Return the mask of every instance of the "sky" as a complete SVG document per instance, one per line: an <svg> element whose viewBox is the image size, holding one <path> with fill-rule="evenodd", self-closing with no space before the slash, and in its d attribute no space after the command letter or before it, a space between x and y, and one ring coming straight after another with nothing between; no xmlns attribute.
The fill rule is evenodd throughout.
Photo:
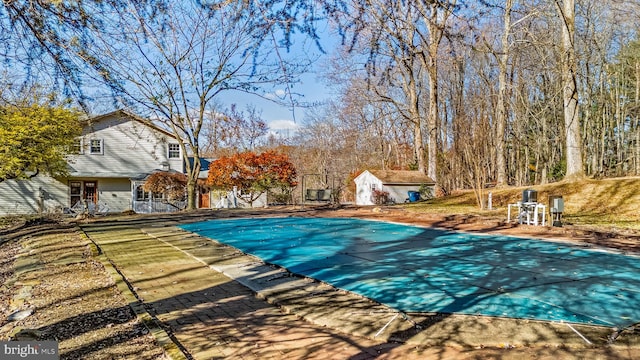
<svg viewBox="0 0 640 360"><path fill-rule="evenodd" d="M255 108L262 111L262 118L268 124L271 131L282 134L291 133L303 123L304 117L307 109L301 107L297 107L292 110L291 106L280 105L254 95L237 92L233 92L221 96L221 101L226 105L237 104L239 109L244 109L249 105L255 106ZM302 95L301 102L312 103L323 102L331 97L330 91L325 83L319 78L321 75L315 72L310 72L301 77L301 83L295 84L295 91ZM285 93L286 86L280 86L270 95L274 97L283 98Z"/></svg>
<svg viewBox="0 0 640 360"><path fill-rule="evenodd" d="M338 36L331 33L328 24L317 29L320 37L320 42L325 54L318 50L315 44L305 39L292 48L292 55L296 57L296 52L304 51L303 57L317 57L310 71L299 78L300 82L294 84L294 91L302 95L297 101L304 103L318 103L326 101L332 97L330 88L322 79L322 68L338 43ZM263 119L269 126L271 131L278 133L292 132L304 122L306 108L298 107L292 110L290 106L280 105L254 95L237 92L231 92L221 96L221 100L224 105L236 104L241 109L245 109L247 105L255 106L256 110L261 110ZM285 98L286 85L278 86L269 96L280 99Z"/></svg>
<svg viewBox="0 0 640 360"><path fill-rule="evenodd" d="M313 60L310 70L293 81L292 88L294 93L301 95L293 97L296 102L308 104L325 102L331 96L330 89L322 78L322 73L327 62L339 42L339 37L331 28L327 22L318 24L317 33L324 53L319 49L314 39L304 34L292 34L293 45L285 50L280 48L277 55L287 61L302 61L301 66L308 61ZM250 106L260 112L263 120L267 123L271 132L286 136L291 135L304 123L305 113L310 112L309 108L299 106L292 109L290 105L282 105L259 96L240 91L226 90L216 94L213 106L219 106L224 109L236 104L236 110L245 111ZM286 92L287 84L268 86L266 97L283 100L287 100ZM112 93L103 94L100 88L100 93L96 93L95 97L100 105L107 109L113 106ZM272 53L266 51L265 56L273 57ZM97 113L110 111L108 110L97 110ZM151 53L155 54L153 47L151 47ZM269 43L264 47L268 50Z"/></svg>

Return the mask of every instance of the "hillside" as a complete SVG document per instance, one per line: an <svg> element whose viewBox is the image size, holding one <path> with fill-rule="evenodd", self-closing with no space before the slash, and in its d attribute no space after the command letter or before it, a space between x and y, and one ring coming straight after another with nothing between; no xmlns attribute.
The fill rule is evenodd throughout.
<svg viewBox="0 0 640 360"><path fill-rule="evenodd" d="M563 215L563 223L568 224L608 228L640 230L640 177L626 177L624 178L604 179L600 180L588 179L575 182L560 182L544 185L525 187L514 187L485 189L483 196L486 205L487 193L492 192L493 210L480 210L476 202L474 193L470 190L455 193L445 197L418 203L406 205L408 211L448 213L449 214L472 214L495 218L507 218L507 205L521 200L523 191L527 189L535 189L538 193L538 202L547 204L549 195L562 195L565 205L565 211Z"/></svg>

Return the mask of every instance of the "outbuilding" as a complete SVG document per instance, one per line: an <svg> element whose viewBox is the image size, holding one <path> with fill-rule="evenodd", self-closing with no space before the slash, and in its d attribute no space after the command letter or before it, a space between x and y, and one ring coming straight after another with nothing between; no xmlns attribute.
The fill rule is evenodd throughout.
<svg viewBox="0 0 640 360"><path fill-rule="evenodd" d="M418 192L423 185L431 188L432 194L435 187L435 182L430 178L424 174L418 171L392 170L366 170L359 175L354 180L356 187L356 194L355 199L356 205L373 205L381 203L402 203L409 199L409 192Z"/></svg>

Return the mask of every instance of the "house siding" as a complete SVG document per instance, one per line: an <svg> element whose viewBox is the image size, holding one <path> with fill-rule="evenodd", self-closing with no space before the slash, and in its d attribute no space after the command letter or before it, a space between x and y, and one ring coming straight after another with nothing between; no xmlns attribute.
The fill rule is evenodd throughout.
<svg viewBox="0 0 640 360"><path fill-rule="evenodd" d="M129 179L113 178L114 179L105 178L100 179L95 179L97 182L98 200L98 204L107 208L109 212L120 212L131 209L132 200L131 183ZM93 179L82 179L85 180L95 180Z"/></svg>
<svg viewBox="0 0 640 360"><path fill-rule="evenodd" d="M61 212L64 207L68 206L68 189L67 184L53 178L46 176L39 176L28 180L6 180L0 184L0 216L34 214L41 212Z"/></svg>
<svg viewBox="0 0 640 360"><path fill-rule="evenodd" d="M101 177L129 177L133 174L149 173L155 170L168 170L183 171L183 157L168 159L168 143L177 143L174 139L138 121L124 118L115 115L100 120L85 127L83 134L84 153L79 155L70 155L68 159L70 164L71 176L86 176L92 174L97 174ZM102 139L103 149L103 154L91 154L88 147L91 139ZM168 169L164 165L168 165Z"/></svg>

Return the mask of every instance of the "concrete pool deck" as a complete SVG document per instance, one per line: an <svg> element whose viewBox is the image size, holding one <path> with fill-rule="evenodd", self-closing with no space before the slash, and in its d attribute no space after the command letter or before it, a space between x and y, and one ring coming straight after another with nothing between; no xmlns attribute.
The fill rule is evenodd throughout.
<svg viewBox="0 0 640 360"><path fill-rule="evenodd" d="M474 358L479 357L518 358L535 356L539 358L582 358L586 357L615 358L637 358L640 353L638 337L634 330L629 330L612 345L606 343L613 329L595 327L499 318L438 314L401 314L367 299L306 278L300 278L229 247L181 230L174 226L180 223L201 220L210 215L204 214L200 218L180 216L156 218L144 217L128 220L101 221L81 225L82 229L100 248L129 284L134 304L143 303L136 310L149 313L182 351L172 357L201 359L224 358L296 358L301 359L316 358L349 359Z"/></svg>

